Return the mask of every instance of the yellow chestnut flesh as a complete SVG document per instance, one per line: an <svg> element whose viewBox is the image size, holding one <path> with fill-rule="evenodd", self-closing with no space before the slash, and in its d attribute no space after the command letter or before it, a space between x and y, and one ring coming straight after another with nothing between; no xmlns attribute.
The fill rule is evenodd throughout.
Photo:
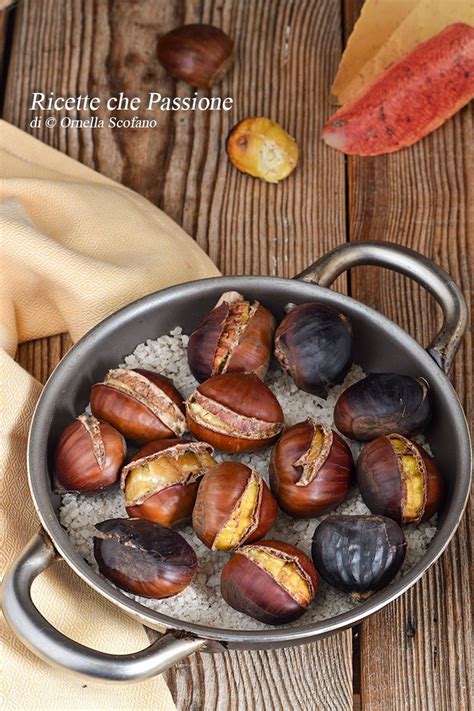
<svg viewBox="0 0 474 711"><path fill-rule="evenodd" d="M254 545L246 547L242 553L244 555L266 572L283 588L288 592L295 601L303 607L307 607L310 603L314 594L310 579L297 564L296 560L289 557L282 559L282 553L273 549Z"/></svg>
<svg viewBox="0 0 474 711"><path fill-rule="evenodd" d="M221 530L217 535L212 546L214 550L230 550L238 546L243 539L245 535L252 527L254 519L254 513L257 506L260 492L259 480L256 475L252 473L242 496L236 507L232 512L229 518Z"/></svg>

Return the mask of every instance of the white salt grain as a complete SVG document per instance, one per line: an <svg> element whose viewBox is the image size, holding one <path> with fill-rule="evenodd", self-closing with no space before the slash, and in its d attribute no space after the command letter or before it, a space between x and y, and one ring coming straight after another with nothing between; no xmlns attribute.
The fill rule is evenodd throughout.
<svg viewBox="0 0 474 711"><path fill-rule="evenodd" d="M220 573L230 554L211 551L200 542L189 526L180 531L196 551L199 562L199 572L191 585L179 595L166 600L153 600L135 597L141 603L157 611L178 619L219 628L242 629L269 629L265 625L234 610L226 604L219 592ZM127 516L122 494L117 485L101 493L90 495L67 493L62 497L60 519L74 546L97 572L97 567L93 554L94 525L106 519ZM278 399L285 414L286 425L292 425L310 416L332 427L334 406L341 392L365 375L360 366L354 365L342 384L332 388L326 401L298 390L293 381L277 364L273 364L265 381ZM197 384L188 367L186 353L188 336L182 333L181 327L175 327L169 334L137 346L134 352L126 358L122 367L143 368L154 370L170 377L185 399L189 396ZM320 584L314 603L301 619L289 626L296 626L331 618L356 606L349 596L331 588L320 578ZM277 521L266 537L283 540L296 546L311 557L311 542L315 528L323 518L299 521L279 512ZM406 573L425 553L437 530L433 519L415 528L406 528L407 554L400 574ZM240 461L259 472L267 481L271 447L262 451L229 457ZM357 489L353 487L346 499L333 513L356 514L370 514ZM361 448L361 443L347 440L356 461ZM417 441L429 449L422 437L416 437ZM218 460L223 458L217 453Z"/></svg>

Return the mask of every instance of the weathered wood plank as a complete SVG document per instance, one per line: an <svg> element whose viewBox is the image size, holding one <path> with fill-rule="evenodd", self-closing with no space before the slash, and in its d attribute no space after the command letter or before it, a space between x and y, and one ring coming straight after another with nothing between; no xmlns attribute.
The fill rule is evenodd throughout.
<svg viewBox="0 0 474 711"><path fill-rule="evenodd" d="M472 659L470 645L472 632L469 542L472 538L472 508L465 517L452 543L442 558L411 591L363 624L361 636L361 698L363 711L464 710L470 708L471 699L469 689ZM415 146L394 155L363 159L351 158L348 162L350 240L385 239L414 248L436 261L448 271L463 288L468 299L470 294L469 241L474 221L472 181L469 177L469 169L472 164L472 114L467 107L434 133ZM351 278L351 292L354 297L378 309L403 326L422 343L427 344L439 326L439 312L432 299L407 279L379 270L366 268L353 271ZM472 412L472 345L467 338L456 361L452 377L453 383L468 413ZM346 29L353 20L361 3L349 1L346 5Z"/></svg>
<svg viewBox="0 0 474 711"><path fill-rule="evenodd" d="M345 240L345 187L343 158L323 146L319 138L320 127L330 111L329 87L340 53L340 1L320 3L304 0L276 3L271 0L207 0L170 3L149 1L116 3L103 0L70 0L66 2L23 0L18 9L4 116L19 127L29 127L29 99L34 89L68 96L87 93L105 98L122 90L129 96L144 96L150 91L182 96L190 94L190 89L167 78L155 58L156 37L181 22L208 21L223 27L236 39L237 64L214 95L233 95L236 109L226 114L154 114L160 123L155 130L103 129L26 129L42 140L145 195L181 224L227 273L293 275L325 251ZM319 644L275 652L197 656L166 674L180 710L201 708L330 709L345 711L352 708L351 632L347 632ZM265 185L238 173L228 164L224 150L225 138L232 125L245 116L260 114L276 119L295 136L301 149L301 160L295 175L279 186ZM42 377L47 370L41 345L31 364ZM345 289L346 280L340 279L339 288Z"/></svg>

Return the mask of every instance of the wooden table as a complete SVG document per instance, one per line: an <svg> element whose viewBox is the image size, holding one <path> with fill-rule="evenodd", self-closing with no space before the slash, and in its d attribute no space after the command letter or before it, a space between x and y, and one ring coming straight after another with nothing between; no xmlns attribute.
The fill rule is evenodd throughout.
<svg viewBox="0 0 474 711"><path fill-rule="evenodd" d="M333 109L330 90L344 43L360 10L361 0L77 0L20 0L1 20L5 44L4 83L4 118L76 159L143 194L185 228L226 274L265 274L293 276L321 254L347 240L386 239L412 247L440 263L469 293L468 234L472 234L474 194L468 180L469 157L472 165L472 114L468 107L414 147L394 155L367 159L347 158L324 146L319 137L322 125ZM472 708L469 690L471 624L468 533L472 533L472 511L465 516L451 545L438 563L409 592L359 627L318 643L279 651L197 655L169 671L166 677L179 710L276 709L394 711L459 711ZM158 113L159 125L155 130L29 129L31 91L108 96L122 90L131 97L158 90L164 95L188 96L191 89L168 78L156 60L156 36L178 24L197 21L212 22L234 37L237 49L236 66L213 94L234 97L236 109L230 112ZM239 173L230 166L224 152L224 139L234 122L250 115L266 115L279 121L296 139L302 155L296 174L278 186L263 184ZM337 287L390 316L426 345L438 326L439 314L431 299L407 279L364 267L339 280ZM42 382L71 344L65 335L21 345L17 359ZM471 380L471 352L467 340L452 371L453 382L468 411Z"/></svg>

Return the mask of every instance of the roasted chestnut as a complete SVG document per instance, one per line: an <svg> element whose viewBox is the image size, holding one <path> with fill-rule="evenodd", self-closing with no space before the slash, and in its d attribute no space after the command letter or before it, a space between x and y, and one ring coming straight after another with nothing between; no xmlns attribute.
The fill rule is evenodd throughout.
<svg viewBox="0 0 474 711"><path fill-rule="evenodd" d="M376 439L366 445L360 454L357 464L357 480L363 500L373 513L390 517L402 525L420 523L430 518L439 508L442 500L444 488L443 480L439 471L433 460L423 448L399 434L391 434Z"/></svg>
<svg viewBox="0 0 474 711"><path fill-rule="evenodd" d="M287 314L277 329L275 337L275 354L284 369L290 373L299 389L325 398L330 388L344 379L352 364L352 329L347 317L328 306L318 303L306 303L295 307Z"/></svg>
<svg viewBox="0 0 474 711"><path fill-rule="evenodd" d="M139 519L124 519L118 518L104 521L95 525L97 532L93 538L95 558L102 574L122 589L139 596L161 599L173 596L182 591L191 583L197 571L197 558L193 549L179 533L150 521Z"/></svg>
<svg viewBox="0 0 474 711"><path fill-rule="evenodd" d="M313 601L318 585L317 573L312 562L303 552L291 545L280 541L266 540L258 543L241 547L224 567L221 577L221 593L226 602L233 608L267 624L276 625L289 623L301 617Z"/></svg>
<svg viewBox="0 0 474 711"><path fill-rule="evenodd" d="M425 379L390 373L375 373L369 375L345 390L338 399L334 411L334 422L339 431L348 437L361 441L370 440L396 431L405 436L411 436L423 430L431 417L431 407L429 387Z"/></svg>
<svg viewBox="0 0 474 711"><path fill-rule="evenodd" d="M109 371L102 383L93 385L91 392L91 408L94 415L100 419L108 422L118 429L124 436L141 444L155 440L180 436L186 431L183 398L169 379L152 371L141 369L118 368Z"/></svg>
<svg viewBox="0 0 474 711"><path fill-rule="evenodd" d="M58 488L68 491L89 492L99 491L113 484L118 480L120 471L126 456L126 444L122 435L113 427L105 422L99 422L94 416L82 415L67 426L60 436L55 452L54 461L54 472Z"/></svg>
<svg viewBox="0 0 474 711"><path fill-rule="evenodd" d="M354 466L351 452L347 444L336 432L312 419L308 419L289 428L283 433L273 450L270 466L270 483L271 489L281 509L290 516L306 518L318 516L329 511L342 502L347 494L351 477L354 471Z"/></svg>
<svg viewBox="0 0 474 711"><path fill-rule="evenodd" d="M188 428L197 439L205 441L225 452L235 453L253 451L272 443L283 429L283 413L278 401L271 391L255 374L233 373L226 373L212 377L201 384L190 397L186 404L186 409Z"/></svg>
<svg viewBox="0 0 474 711"><path fill-rule="evenodd" d="M220 81L233 63L233 40L219 28L206 24L189 24L174 29L162 36L158 42L157 55L160 63L170 75L177 79L182 80L194 87L203 88L209 88Z"/></svg>
<svg viewBox="0 0 474 711"><path fill-rule="evenodd" d="M370 595L388 585L398 572L404 560L406 551L406 541L401 528L391 519L380 516L331 515L317 527L313 537L312 550L312 557L318 572L329 585L352 595L355 600L360 601L367 599Z"/></svg>
<svg viewBox="0 0 474 711"><path fill-rule="evenodd" d="M204 476L200 483L192 516L193 529L202 542L213 550L231 551L243 543L259 540L269 531L275 520L277 513L277 506L275 500L263 479L254 471L239 462L226 461L216 466Z"/></svg>
<svg viewBox="0 0 474 711"><path fill-rule="evenodd" d="M182 522L190 518L198 489L200 478L210 469L215 466L216 462L211 455L213 448L206 443L175 439L173 440L161 440L145 445L122 471L121 484L124 494L127 513L132 517L144 518L168 527Z"/></svg>
<svg viewBox="0 0 474 711"><path fill-rule="evenodd" d="M246 301L236 292L226 292L221 297L213 310L207 314L190 337L187 350L190 369L197 380L201 382L215 375L227 372L253 372L263 380L267 372L272 350L274 332L276 325L273 315L259 303Z"/></svg>

